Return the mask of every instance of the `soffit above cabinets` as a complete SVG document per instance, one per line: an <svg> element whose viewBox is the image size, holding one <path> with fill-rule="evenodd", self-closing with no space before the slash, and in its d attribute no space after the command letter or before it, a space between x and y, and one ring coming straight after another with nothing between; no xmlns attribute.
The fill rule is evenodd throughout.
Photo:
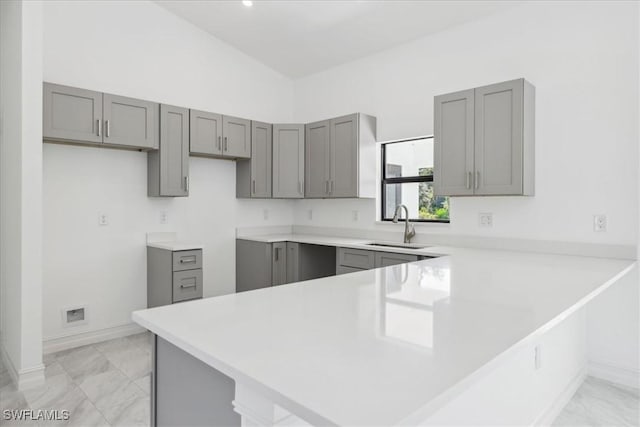
<svg viewBox="0 0 640 427"><path fill-rule="evenodd" d="M521 2L489 1L344 1L254 1L252 7L245 7L241 1L163 1L157 4L282 74L292 78L302 77L465 23L477 20L512 7Z"/></svg>

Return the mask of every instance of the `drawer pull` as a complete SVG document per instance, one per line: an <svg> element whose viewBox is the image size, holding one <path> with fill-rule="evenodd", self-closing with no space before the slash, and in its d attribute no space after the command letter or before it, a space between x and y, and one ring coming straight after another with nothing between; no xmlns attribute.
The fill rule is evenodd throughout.
<svg viewBox="0 0 640 427"><path fill-rule="evenodd" d="M191 257L189 258L181 258L179 262L182 264L196 263L196 259L195 257Z"/></svg>
<svg viewBox="0 0 640 427"><path fill-rule="evenodd" d="M197 285L194 282L193 284L187 285L181 284L180 287L181 289L196 288Z"/></svg>

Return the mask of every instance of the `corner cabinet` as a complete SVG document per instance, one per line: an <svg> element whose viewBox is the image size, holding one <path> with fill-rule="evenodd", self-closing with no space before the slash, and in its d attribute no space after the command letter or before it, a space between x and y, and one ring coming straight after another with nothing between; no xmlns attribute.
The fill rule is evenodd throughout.
<svg viewBox="0 0 640 427"><path fill-rule="evenodd" d="M165 197L188 196L189 192L189 173L188 169L189 143L189 109L171 106L162 104L160 108L160 134L159 149L148 153L148 195L154 197Z"/></svg>
<svg viewBox="0 0 640 427"><path fill-rule="evenodd" d="M517 195L532 196L534 192L534 106L535 88L523 78L505 82L435 97L434 106L434 193L441 196L464 196Z"/></svg>
<svg viewBox="0 0 640 427"><path fill-rule="evenodd" d="M99 144L107 147L146 150L158 149L158 104L153 102L48 83L43 84L43 137L44 141L92 145Z"/></svg>
<svg viewBox="0 0 640 427"><path fill-rule="evenodd" d="M273 198L304 198L304 183L305 159L304 155L305 147L305 136L304 125L294 124L277 124L273 126L273 161L272 194Z"/></svg>
<svg viewBox="0 0 640 427"><path fill-rule="evenodd" d="M359 113L305 125L305 198L359 198L375 197L376 175L375 147L376 137L376 121L374 117Z"/></svg>
<svg viewBox="0 0 640 427"><path fill-rule="evenodd" d="M251 120L228 116L192 109L190 113L190 155L216 158L247 159L251 157Z"/></svg>
<svg viewBox="0 0 640 427"><path fill-rule="evenodd" d="M251 158L247 160L239 159L236 165L236 197L241 198L271 198L272 192L272 125L255 121L251 121Z"/></svg>

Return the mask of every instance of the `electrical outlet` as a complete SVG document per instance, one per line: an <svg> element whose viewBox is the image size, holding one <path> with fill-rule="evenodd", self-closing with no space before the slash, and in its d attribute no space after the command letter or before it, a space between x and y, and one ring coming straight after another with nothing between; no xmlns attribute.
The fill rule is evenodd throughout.
<svg viewBox="0 0 640 427"><path fill-rule="evenodd" d="M598 214L600 215L594 215L593 218L593 231L596 232L606 232L607 230L607 216L603 214Z"/></svg>
<svg viewBox="0 0 640 427"><path fill-rule="evenodd" d="M313 211L314 210L310 209L308 211L308 220L311 221L313 220Z"/></svg>
<svg viewBox="0 0 640 427"><path fill-rule="evenodd" d="M108 218L107 214L103 213L99 213L99 219L98 223L100 226L104 226L108 225Z"/></svg>
<svg viewBox="0 0 640 427"><path fill-rule="evenodd" d="M269 210L267 209L263 209L263 218L264 220L268 220L269 218Z"/></svg>
<svg viewBox="0 0 640 427"><path fill-rule="evenodd" d="M479 223L480 227L492 227L493 225L493 214L491 213L480 213L479 216Z"/></svg>
<svg viewBox="0 0 640 427"><path fill-rule="evenodd" d="M359 211L357 210L353 210L352 213L352 220L354 221L358 221L359 217Z"/></svg>
<svg viewBox="0 0 640 427"><path fill-rule="evenodd" d="M166 211L161 211L160 214L160 224L168 224L168 212Z"/></svg>

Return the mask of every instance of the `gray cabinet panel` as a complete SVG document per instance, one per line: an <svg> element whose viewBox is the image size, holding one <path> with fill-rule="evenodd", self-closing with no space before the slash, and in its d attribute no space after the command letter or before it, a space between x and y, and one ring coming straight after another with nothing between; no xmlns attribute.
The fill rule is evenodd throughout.
<svg viewBox="0 0 640 427"><path fill-rule="evenodd" d="M271 243L260 242L238 239L236 242L236 292L240 292L253 290L272 286L272 247Z"/></svg>
<svg viewBox="0 0 640 427"><path fill-rule="evenodd" d="M386 252L376 252L375 257L375 268L389 266L411 262L418 260L418 256L414 255L406 254L402 254Z"/></svg>
<svg viewBox="0 0 640 427"><path fill-rule="evenodd" d="M252 122L251 145L251 196L257 198L270 198L272 189L272 125L254 121Z"/></svg>
<svg viewBox="0 0 640 427"><path fill-rule="evenodd" d="M272 275L272 286L281 285L287 283L287 253L286 242L277 242L272 244L272 254L273 258Z"/></svg>
<svg viewBox="0 0 640 427"><path fill-rule="evenodd" d="M344 266L337 266L336 271L336 275L346 274L356 272L366 271L366 269L357 268Z"/></svg>
<svg viewBox="0 0 640 427"><path fill-rule="evenodd" d="M103 139L102 134L103 98L102 93L76 88L52 84L44 82L43 91L43 139L93 143L102 143Z"/></svg>
<svg viewBox="0 0 640 427"><path fill-rule="evenodd" d="M314 123L306 125L305 130L305 197L314 198L329 197L330 163L330 154L331 122L328 120Z"/></svg>
<svg viewBox="0 0 640 427"><path fill-rule="evenodd" d="M150 196L188 196L189 117L189 110L185 108L170 106L162 104L160 108L160 145L159 150L149 153L148 171L149 177L148 191Z"/></svg>
<svg viewBox="0 0 640 427"><path fill-rule="evenodd" d="M227 116L223 116L223 153L225 156L237 158L251 158L251 124L250 120Z"/></svg>
<svg viewBox="0 0 640 427"><path fill-rule="evenodd" d="M273 198L300 198L304 197L304 179L305 161L304 152L305 148L304 125L292 124L278 124L273 126L273 175L272 190Z"/></svg>
<svg viewBox="0 0 640 427"><path fill-rule="evenodd" d="M375 252L366 250L346 248L337 248L337 257L336 266L342 266L363 269L370 269L375 267Z"/></svg>
<svg viewBox="0 0 640 427"><path fill-rule="evenodd" d="M222 155L222 116L218 114L195 110L190 110L190 154L195 155L212 155L210 156Z"/></svg>
<svg viewBox="0 0 640 427"><path fill-rule="evenodd" d="M145 149L158 149L158 121L159 107L156 103L104 93L103 97L104 143L114 145Z"/></svg>
<svg viewBox="0 0 640 427"><path fill-rule="evenodd" d="M474 160L474 89L448 94L435 97L434 114L435 118L434 125L434 193L440 195L471 195L475 192L473 188Z"/></svg>
<svg viewBox="0 0 640 427"><path fill-rule="evenodd" d="M516 80L483 87L475 89L475 191L475 195L498 195L521 194L523 190L523 84L523 80Z"/></svg>
<svg viewBox="0 0 640 427"><path fill-rule="evenodd" d="M202 298L203 293L202 282L203 278L201 269L195 269L193 270L188 270L178 271L173 273L173 296L172 303L200 298Z"/></svg>
<svg viewBox="0 0 640 427"><path fill-rule="evenodd" d="M331 120L330 151L330 172L329 193L331 197L358 197L358 118L357 114L336 118Z"/></svg>
<svg viewBox="0 0 640 427"><path fill-rule="evenodd" d="M300 263L299 256L300 244L295 242L286 242L286 283L293 283L299 281L300 274L299 263Z"/></svg>

